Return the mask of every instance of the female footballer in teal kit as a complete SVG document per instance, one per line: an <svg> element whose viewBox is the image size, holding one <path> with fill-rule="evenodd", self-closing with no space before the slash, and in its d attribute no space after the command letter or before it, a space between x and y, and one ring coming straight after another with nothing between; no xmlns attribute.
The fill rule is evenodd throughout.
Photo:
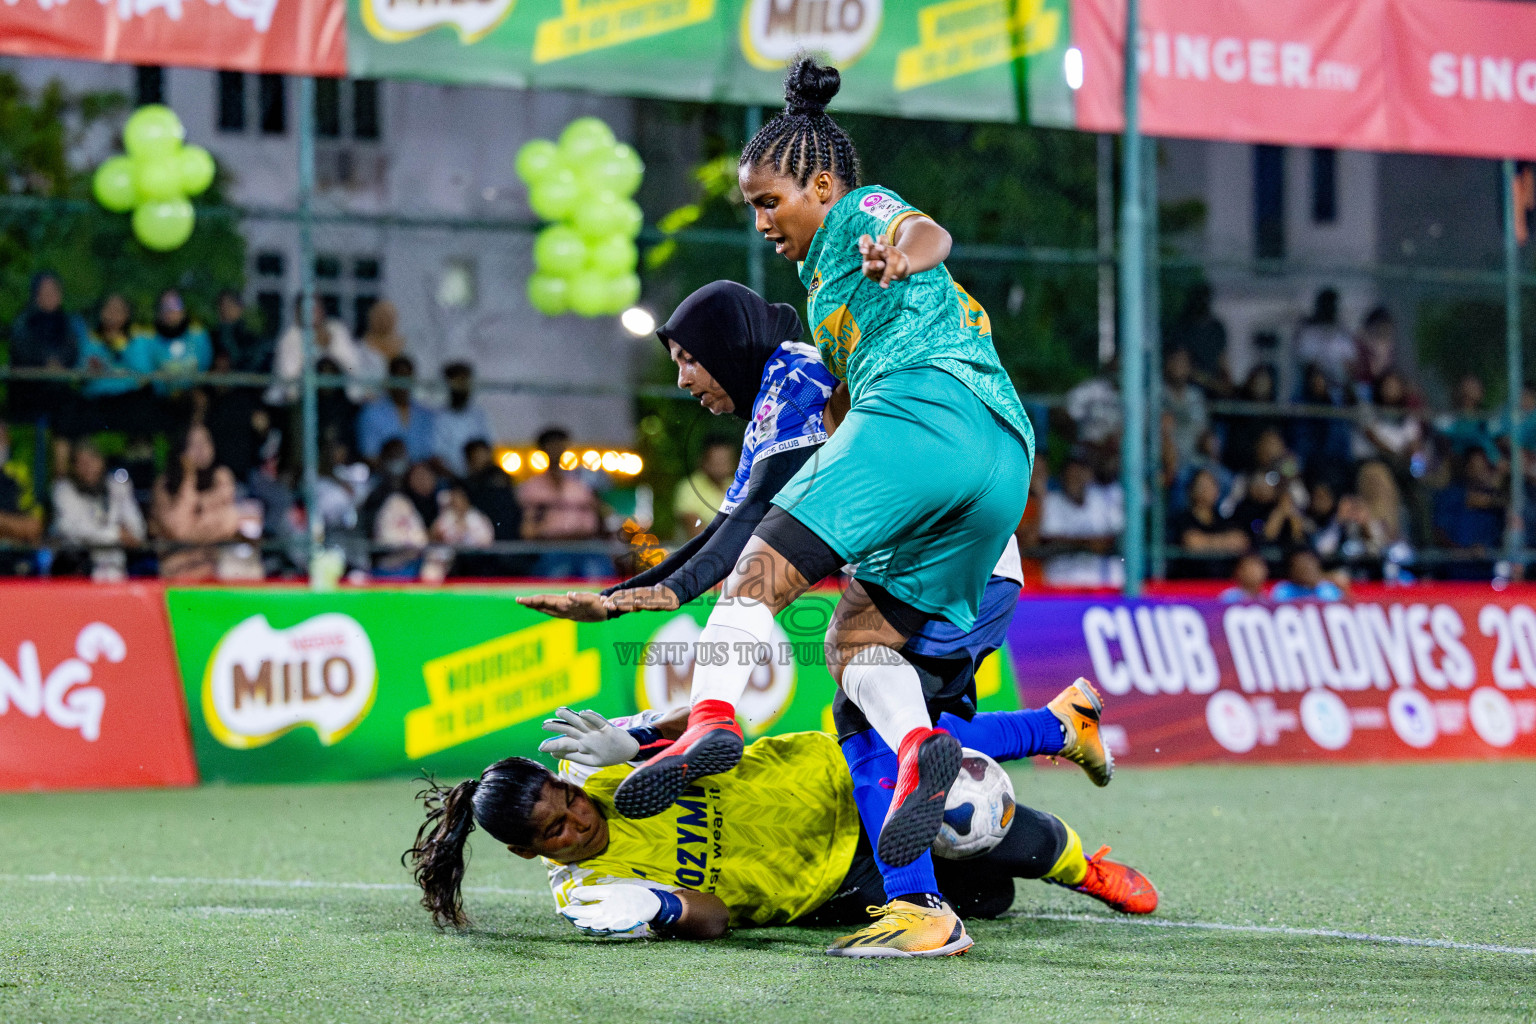
<svg viewBox="0 0 1536 1024"><path fill-rule="evenodd" d="M786 109L751 140L740 159L739 183L761 233L798 267L809 294L809 321L826 366L847 385L852 404L839 429L779 492L730 577L700 639L701 656L694 675L689 726L678 742L626 778L615 794L616 809L630 818L660 814L695 778L731 769L741 757L742 743L734 712L777 611L848 562L859 567L827 630L828 666L843 691L899 756L900 769L889 815L879 836L879 856L893 866L909 863L931 844L941 825L945 796L959 769L962 745L945 731L932 728L919 675L897 650L930 619L941 618L969 631L992 569L1022 515L1033 456L1033 431L992 344L986 314L952 279L942 262L951 247L948 232L885 188L860 186L857 156L849 138L824 110L841 85L838 72L807 57L797 61L786 80ZM954 918L935 896L932 915Z"/></svg>

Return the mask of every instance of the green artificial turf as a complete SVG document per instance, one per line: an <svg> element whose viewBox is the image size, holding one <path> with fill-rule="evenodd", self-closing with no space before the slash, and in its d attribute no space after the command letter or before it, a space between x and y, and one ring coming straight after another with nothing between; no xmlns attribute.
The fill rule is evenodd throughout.
<svg viewBox="0 0 1536 1024"><path fill-rule="evenodd" d="M1536 1011L1536 763L1292 768L1214 767L1120 773L1109 789L1097 791L1076 772L1024 769L1015 776L1021 801L1059 814L1079 829L1090 851L1105 842L1159 883L1163 902L1155 921L1321 930L1523 948L1526 953L1399 945L1289 932L1153 926L1114 918L1093 900L1040 883L1022 882L1011 918L971 924L977 945L964 957L922 962L852 962L821 955L832 932L789 928L737 932L717 943L602 943L582 938L553 914L541 871L476 836L467 883L475 928L463 934L438 933L415 903L397 859L418 824L409 781L305 787L211 787L184 791L0 795L0 1022L129 1021L401 1021L792 1022L1203 1020L1533 1021Z"/></svg>

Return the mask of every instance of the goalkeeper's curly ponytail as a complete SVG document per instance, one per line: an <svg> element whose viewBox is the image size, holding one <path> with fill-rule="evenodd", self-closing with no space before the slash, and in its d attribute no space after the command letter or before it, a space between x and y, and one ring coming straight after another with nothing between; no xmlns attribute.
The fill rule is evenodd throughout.
<svg viewBox="0 0 1536 1024"><path fill-rule="evenodd" d="M546 767L526 758L512 756L486 768L479 779L471 779L447 789L428 776L427 787L416 794L426 808L426 818L418 830L415 844L402 855L402 863L412 868L414 878L423 891L421 903L439 927L465 928L469 920L462 907L461 887L467 861L465 847L469 835L477 824L499 843L527 847L532 838L528 820L547 782L555 778Z"/></svg>

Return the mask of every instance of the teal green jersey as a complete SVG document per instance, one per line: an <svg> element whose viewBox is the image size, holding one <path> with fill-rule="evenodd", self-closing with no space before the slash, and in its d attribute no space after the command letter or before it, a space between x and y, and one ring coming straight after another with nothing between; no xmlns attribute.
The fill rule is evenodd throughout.
<svg viewBox="0 0 1536 1024"><path fill-rule="evenodd" d="M862 275L858 241L863 234L891 242L899 225L909 217L923 215L893 192L878 186L867 186L850 192L833 205L812 241L807 259L800 266L800 276L808 291L808 315L814 339L826 366L847 384L854 404L871 382L896 370L930 365L957 377L1018 434L1032 460L1034 448L1033 430L1011 382L997 358L987 313L951 276L943 264L883 288Z"/></svg>

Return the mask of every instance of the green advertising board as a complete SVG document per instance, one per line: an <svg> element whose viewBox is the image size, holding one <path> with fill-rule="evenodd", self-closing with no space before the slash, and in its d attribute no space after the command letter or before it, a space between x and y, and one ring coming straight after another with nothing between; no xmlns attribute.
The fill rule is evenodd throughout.
<svg viewBox="0 0 1536 1024"><path fill-rule="evenodd" d="M475 775L489 763L514 754L536 756L542 721L561 705L594 708L609 717L686 704L698 636L711 604L702 600L676 612L631 614L605 623L578 624L546 617L515 604L514 597L531 589L358 590L319 594L300 589L171 588L167 600L200 773L205 780L276 782L343 780L431 771L444 776ZM749 736L829 728L833 683L822 662L821 640L836 593L810 593L781 614L773 642L756 652L759 662L740 706ZM1016 709L1017 689L1005 651L988 659L977 679L984 709Z"/></svg>
<svg viewBox="0 0 1536 1024"><path fill-rule="evenodd" d="M533 88L596 90L606 93L777 106L781 101L785 64L799 51L817 52L842 70L844 84L835 108L916 118L1009 121L1072 128L1074 107L1062 66L1071 41L1068 0L546 0L349 0L348 65L352 75Z"/></svg>

